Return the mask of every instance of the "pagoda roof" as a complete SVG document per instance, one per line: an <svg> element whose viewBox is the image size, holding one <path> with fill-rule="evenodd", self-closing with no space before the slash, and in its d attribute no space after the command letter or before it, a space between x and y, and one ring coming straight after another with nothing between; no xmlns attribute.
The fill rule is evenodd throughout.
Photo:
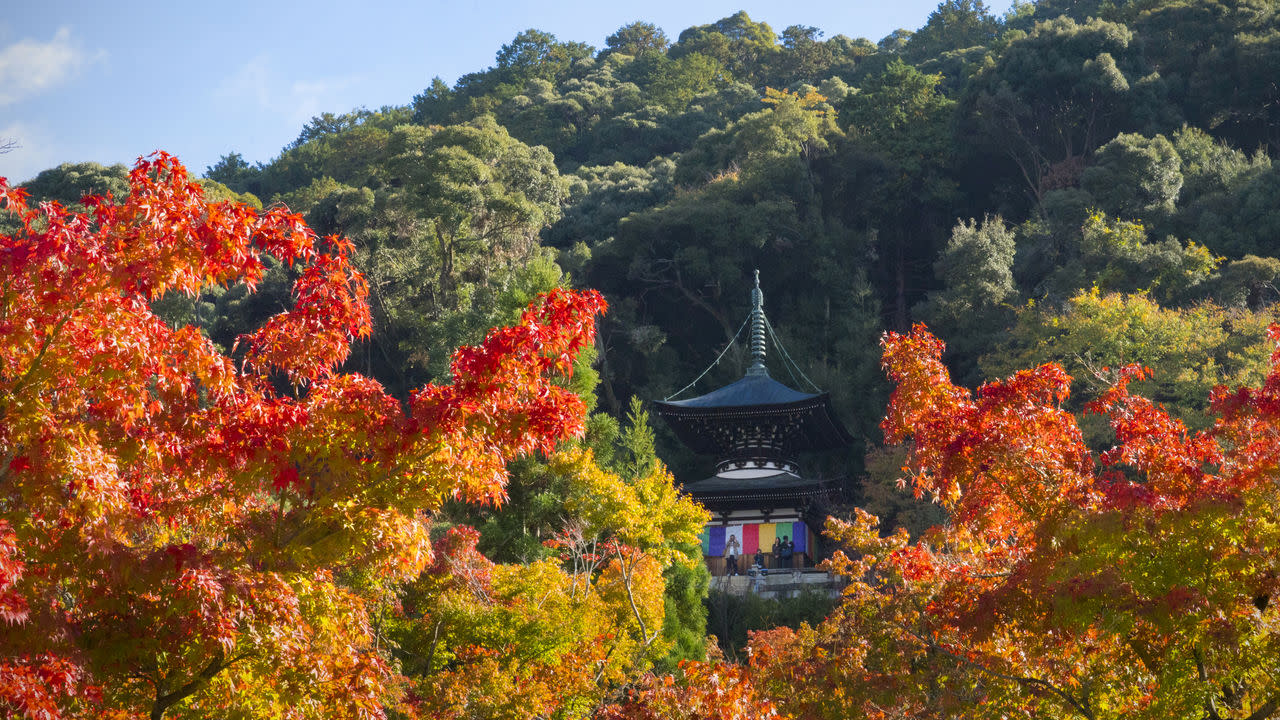
<svg viewBox="0 0 1280 720"><path fill-rule="evenodd" d="M745 425L769 424L783 427L790 450L806 452L832 450L847 446L852 442L852 437L834 414L828 393L812 394L799 393L765 376L763 384L757 377L748 377L700 397L681 402L655 402L655 408L684 444L698 454L724 454L733 444L733 427Z"/></svg>
<svg viewBox="0 0 1280 720"><path fill-rule="evenodd" d="M771 452L787 453L831 450L850 445L852 438L833 412L829 394L824 392L806 393L795 390L771 378L765 365L767 320L763 307L763 295L756 270L752 297L750 349L752 362L741 379L700 396L684 400L670 400L654 403L658 414L666 420L681 441L696 453L726 457L747 451L740 441L743 432L769 436ZM783 359L790 361L784 351Z"/></svg>
<svg viewBox="0 0 1280 720"><path fill-rule="evenodd" d="M786 405L820 397L825 394L799 392L773 379L766 373L749 374L737 381L700 396L685 400L656 403L660 406L672 408L748 408L775 405Z"/></svg>
<svg viewBox="0 0 1280 720"><path fill-rule="evenodd" d="M811 478L806 478L789 473L778 473L773 475L749 478L729 478L715 476L683 484L684 491L696 495L728 493L733 494L768 490L803 489L820 486L824 481Z"/></svg>
<svg viewBox="0 0 1280 720"><path fill-rule="evenodd" d="M778 508L791 505L800 506L838 502L845 496L842 487L843 479L818 479L798 477L789 473L780 473L775 475L753 478L730 479L716 476L684 484L682 490L693 499L711 510L722 510L768 506Z"/></svg>

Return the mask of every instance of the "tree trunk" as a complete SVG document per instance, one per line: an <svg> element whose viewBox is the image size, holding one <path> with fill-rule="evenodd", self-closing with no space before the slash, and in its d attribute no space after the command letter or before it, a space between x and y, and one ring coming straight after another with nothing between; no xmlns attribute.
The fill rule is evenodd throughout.
<svg viewBox="0 0 1280 720"><path fill-rule="evenodd" d="M157 695L150 713L150 720L163 720L165 714L169 708L193 694L209 682L215 676L234 661L226 662L225 654L220 647L215 652L214 656L210 663L191 680L174 691L161 695L157 685Z"/></svg>
<svg viewBox="0 0 1280 720"><path fill-rule="evenodd" d="M895 270L895 306L894 321L898 331L905 332L909 330L909 326L905 287L906 283L905 274L905 268L906 260L900 242L896 249Z"/></svg>

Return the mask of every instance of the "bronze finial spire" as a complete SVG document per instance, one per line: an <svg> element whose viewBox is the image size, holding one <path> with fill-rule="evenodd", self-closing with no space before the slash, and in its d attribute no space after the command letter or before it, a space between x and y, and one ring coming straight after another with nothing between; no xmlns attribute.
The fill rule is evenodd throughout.
<svg viewBox="0 0 1280 720"><path fill-rule="evenodd" d="M752 293L751 328L750 347L752 362L747 371L748 375L768 375L765 364L766 348L766 321L763 308L763 295L759 283L759 272L758 268L755 272L755 283Z"/></svg>

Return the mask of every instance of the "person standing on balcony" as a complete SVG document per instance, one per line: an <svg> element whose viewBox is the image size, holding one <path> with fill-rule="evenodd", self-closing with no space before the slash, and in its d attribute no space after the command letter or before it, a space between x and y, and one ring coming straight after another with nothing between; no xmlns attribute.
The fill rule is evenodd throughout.
<svg viewBox="0 0 1280 720"><path fill-rule="evenodd" d="M737 562L737 557L741 551L741 547L740 543L734 534L730 534L728 541L726 542L724 555L726 559L726 575L735 575L739 574Z"/></svg>

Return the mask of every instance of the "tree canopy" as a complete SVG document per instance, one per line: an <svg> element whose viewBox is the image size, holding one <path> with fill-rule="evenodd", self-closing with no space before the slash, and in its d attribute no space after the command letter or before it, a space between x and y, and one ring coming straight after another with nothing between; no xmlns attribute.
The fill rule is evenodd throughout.
<svg viewBox="0 0 1280 720"><path fill-rule="evenodd" d="M505 461L583 431L583 403L575 393L551 383L551 375L570 373L573 355L592 342L593 316L605 306L598 295L555 292L526 312L520 325L492 332L483 344L454 354L452 385L424 385L404 407L368 378L337 371L354 339L369 334L368 286L351 265L351 244L337 235L319 239L296 216L280 208L261 214L233 202L209 202L179 163L162 154L133 168L124 198L86 197L87 213L72 213L55 204L29 209L23 191L1 185L4 207L22 227L3 238L4 294L3 515L3 647L0 703L27 717L149 714L152 718L210 711L307 717L376 717L394 695L390 659L378 652L369 614L380 586L420 575L432 559L428 517L449 497L493 503L505 498ZM244 336L235 356L222 353L193 326L172 327L150 311L149 304L171 290L192 295L205 286L261 281L267 255L296 264L295 305Z"/></svg>
<svg viewBox="0 0 1280 720"><path fill-rule="evenodd" d="M389 106L321 111L273 158L252 162L231 149L196 180L163 154L134 168L70 162L40 173L25 191L2 185L0 279L0 714L46 717L1018 717L1264 719L1280 706L1274 680L1275 329L1280 316L1280 198L1277 4L1258 0L1043 0L1017 3L1001 16L978 0L945 0L919 27L865 39L854 28L774 27L740 12L680 30L635 19L597 47L531 27L495 49L493 64L447 82L424 71L422 93ZM672 487L706 470L643 407L697 379L702 390L740 378L748 355L735 340L757 268L776 332L794 363L770 369L824 389L856 440L849 451L807 460L813 473L850 478L826 537L844 550L830 566L851 581L829 618L746 636L740 622L707 632L708 578L695 535L707 518Z"/></svg>

